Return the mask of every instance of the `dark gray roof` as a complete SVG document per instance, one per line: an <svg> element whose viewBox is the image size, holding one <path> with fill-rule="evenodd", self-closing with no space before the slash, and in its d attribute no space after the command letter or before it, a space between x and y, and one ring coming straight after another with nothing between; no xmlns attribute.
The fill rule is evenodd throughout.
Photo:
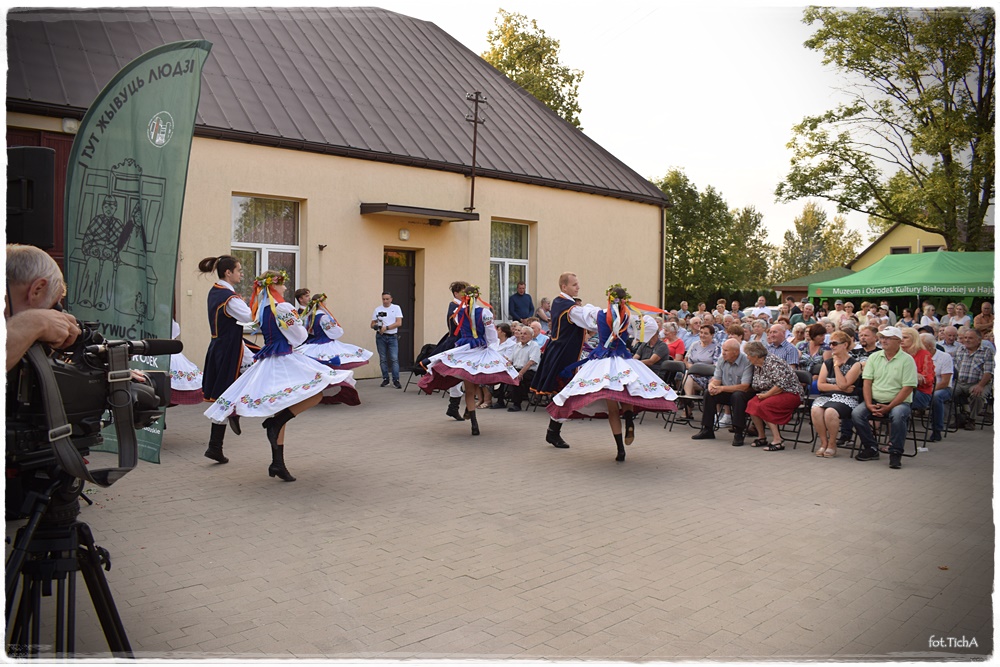
<svg viewBox="0 0 1000 667"><path fill-rule="evenodd" d="M204 70L196 134L461 172L471 165L472 123L466 121L466 93L478 90L488 97L487 122L480 126L476 172L485 176L596 193L657 204L667 203L661 191L432 23L376 8L138 8L73 10L53 9L14 10L8 13L8 110L63 116L81 115L116 72L136 56L163 43L202 38L214 44Z"/></svg>

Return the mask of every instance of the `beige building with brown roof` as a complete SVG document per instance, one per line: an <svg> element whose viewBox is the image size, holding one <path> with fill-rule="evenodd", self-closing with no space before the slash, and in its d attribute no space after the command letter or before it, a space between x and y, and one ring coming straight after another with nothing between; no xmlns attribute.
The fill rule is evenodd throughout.
<svg viewBox="0 0 1000 667"><path fill-rule="evenodd" d="M153 46L182 39L206 39L214 44L205 71L187 182L175 293L176 311L188 357L199 363L209 341L204 298L214 277L198 274L196 262L207 255L237 254L250 274L268 268L286 268L297 286L329 294L328 305L346 330L344 341L375 349L368 323L384 286L405 312L399 359L405 367L421 345L441 338L450 282L461 278L486 287L500 317L518 280L524 280L536 302L557 292L557 275L568 270L579 274L585 301L599 302L608 283L621 282L641 302L661 302L663 193L431 23L375 8L315 8L34 10L8 13L8 145L48 145L57 149L57 172L63 170L73 135L67 132L118 68ZM470 209L472 130L465 94L477 91L486 96L485 123L478 126L474 211ZM62 186L57 173L56 234L61 237ZM377 362L357 370L358 377L378 375ZM76 75L86 62L87 76Z"/></svg>

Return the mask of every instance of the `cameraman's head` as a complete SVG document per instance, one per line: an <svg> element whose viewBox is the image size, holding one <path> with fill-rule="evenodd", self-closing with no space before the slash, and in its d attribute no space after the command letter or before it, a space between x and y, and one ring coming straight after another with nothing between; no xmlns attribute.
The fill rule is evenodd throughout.
<svg viewBox="0 0 1000 667"><path fill-rule="evenodd" d="M30 309L49 309L56 305L65 295L66 289L61 270L56 262L48 253L34 246L11 244L7 244L6 265L7 297L5 307L5 318Z"/></svg>

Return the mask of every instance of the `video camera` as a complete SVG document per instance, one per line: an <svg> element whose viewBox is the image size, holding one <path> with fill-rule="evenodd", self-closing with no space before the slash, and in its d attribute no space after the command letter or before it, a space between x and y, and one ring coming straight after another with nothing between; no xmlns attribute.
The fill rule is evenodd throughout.
<svg viewBox="0 0 1000 667"><path fill-rule="evenodd" d="M6 519L24 518L31 510L26 494L48 484L62 472L107 486L135 467L137 445L134 431L153 424L169 403L169 375L161 371L141 371L148 382L136 381L127 365L128 356L173 354L182 351L182 342L174 340L107 341L95 329L95 323L80 323L82 333L71 348L42 356L38 343L9 375L6 433ZM83 466L82 457L104 441L100 431L107 423L105 416L109 411L116 430L123 467L93 473L108 472L95 480ZM59 403L65 415L65 424L54 424L52 412L59 413ZM54 376L54 389L48 389L53 383L46 380ZM64 447L67 440L73 448Z"/></svg>

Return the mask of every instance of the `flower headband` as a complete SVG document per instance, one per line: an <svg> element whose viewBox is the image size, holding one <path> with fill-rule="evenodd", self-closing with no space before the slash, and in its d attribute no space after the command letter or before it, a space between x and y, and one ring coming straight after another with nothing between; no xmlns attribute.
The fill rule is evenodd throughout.
<svg viewBox="0 0 1000 667"><path fill-rule="evenodd" d="M465 295L471 298L480 296L481 292L480 287L476 285L468 285L464 290Z"/></svg>
<svg viewBox="0 0 1000 667"><path fill-rule="evenodd" d="M631 296L625 288L619 283L615 283L608 287L606 291L606 296L611 300L619 298L615 291L620 291L624 293L623 301L631 301Z"/></svg>
<svg viewBox="0 0 1000 667"><path fill-rule="evenodd" d="M283 269L279 270L270 270L254 279L254 286L258 288L268 287L272 285L280 285L285 283L288 279L288 274L286 270Z"/></svg>

